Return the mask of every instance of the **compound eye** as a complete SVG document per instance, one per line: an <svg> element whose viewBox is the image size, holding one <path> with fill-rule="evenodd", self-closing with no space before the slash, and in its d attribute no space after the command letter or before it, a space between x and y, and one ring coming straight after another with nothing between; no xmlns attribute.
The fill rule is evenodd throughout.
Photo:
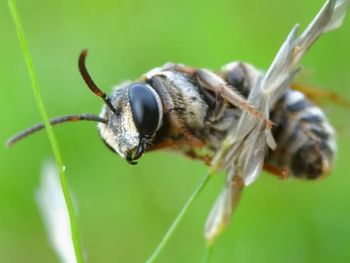
<svg viewBox="0 0 350 263"><path fill-rule="evenodd" d="M159 107L154 93L146 86L142 84L136 84L131 86L128 92L129 98L130 103L134 121L137 129L141 136L150 136L154 134L159 124L160 114Z"/></svg>

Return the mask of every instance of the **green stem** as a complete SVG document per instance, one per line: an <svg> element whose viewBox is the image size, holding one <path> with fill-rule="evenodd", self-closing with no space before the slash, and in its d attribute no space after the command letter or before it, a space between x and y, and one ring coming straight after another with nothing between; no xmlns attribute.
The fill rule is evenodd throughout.
<svg viewBox="0 0 350 263"><path fill-rule="evenodd" d="M213 253L214 245L215 244L207 244L205 250L204 257L203 255L202 263L209 263L211 259Z"/></svg>
<svg viewBox="0 0 350 263"><path fill-rule="evenodd" d="M205 186L211 177L213 173L209 171L205 176L200 182L196 189L195 190L189 198L169 228L156 248L151 255L147 260L146 263L150 263L154 262L161 252L181 222L186 213Z"/></svg>
<svg viewBox="0 0 350 263"><path fill-rule="evenodd" d="M69 192L68 185L58 144L51 125L50 125L48 116L43 103L41 96L37 79L30 54L27 45L19 15L16 5L15 0L8 0L9 7L16 29L18 37L26 62L30 78L32 83L32 87L36 103L41 116L44 123L56 162L60 178L60 181L68 211L71 228L71 232L76 258L78 263L83 263L83 258L81 252L81 248L78 236L77 225L74 211L71 197Z"/></svg>

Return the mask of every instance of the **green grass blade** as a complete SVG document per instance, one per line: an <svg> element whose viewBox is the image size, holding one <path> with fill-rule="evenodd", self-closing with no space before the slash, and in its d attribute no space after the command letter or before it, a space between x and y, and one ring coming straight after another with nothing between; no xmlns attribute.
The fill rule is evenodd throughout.
<svg viewBox="0 0 350 263"><path fill-rule="evenodd" d="M209 263L211 259L213 253L214 245L215 244L207 244L205 248L205 251L202 259L202 263Z"/></svg>
<svg viewBox="0 0 350 263"><path fill-rule="evenodd" d="M174 232L181 222L184 217L186 213L200 193L202 191L213 174L213 172L208 172L205 176L200 182L196 189L195 190L189 198L169 228L156 248L149 258L147 259L146 263L150 263L154 262L161 252L170 239Z"/></svg>
<svg viewBox="0 0 350 263"><path fill-rule="evenodd" d="M71 231L75 254L78 263L84 262L81 253L81 248L78 236L77 225L71 197L69 191L66 176L64 171L62 159L60 153L58 144L51 125L50 125L48 116L43 103L41 96L37 79L30 54L27 45L19 15L16 5L15 0L8 0L9 8L14 22L18 37L25 59L32 85L34 95L37 106L43 121L45 125L48 137L51 144L60 178L60 182L69 214L69 218L71 226Z"/></svg>

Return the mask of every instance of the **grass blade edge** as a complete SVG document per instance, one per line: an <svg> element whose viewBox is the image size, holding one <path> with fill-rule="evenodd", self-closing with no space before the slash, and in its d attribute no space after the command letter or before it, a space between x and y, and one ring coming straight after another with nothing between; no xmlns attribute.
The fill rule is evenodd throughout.
<svg viewBox="0 0 350 263"><path fill-rule="evenodd" d="M71 196L70 196L67 179L64 171L62 159L57 141L51 125L50 125L48 116L44 106L43 100L42 100L36 75L30 54L27 45L22 25L20 19L15 0L8 0L9 7L16 30L21 47L26 63L29 75L31 80L33 92L38 109L46 129L47 133L52 149L56 162L57 168L59 173L60 181L65 200L69 214L69 218L71 226L71 231L75 254L78 263L82 263L83 260L80 243L78 235L77 224L76 220Z"/></svg>

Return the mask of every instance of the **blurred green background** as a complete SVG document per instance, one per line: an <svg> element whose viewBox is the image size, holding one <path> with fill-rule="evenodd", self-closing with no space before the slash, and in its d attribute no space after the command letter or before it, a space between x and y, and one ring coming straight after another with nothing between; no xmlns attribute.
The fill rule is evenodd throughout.
<svg viewBox="0 0 350 263"><path fill-rule="evenodd" d="M17 0L25 32L38 76L42 94L49 115L54 116L72 113L98 113L102 104L85 86L77 70L77 57L82 48L89 48L88 68L99 86L107 91L115 84L127 79L134 79L150 69L169 61L180 62L190 65L215 69L228 62L235 60L248 61L261 68L267 67L292 26L298 21L304 27L322 6L323 0L303 1L245 0L147 1L106 0L94 1L69 1ZM145 155L137 166L131 166L108 150L100 140L94 123L76 123L55 127L70 184L77 205L80 235L89 262L143 262L150 254L207 169L202 164L168 152L158 152ZM211 262L350 262L350 161L350 125L349 110L325 103L324 108L338 131L339 152L333 174L324 180L309 182L293 179L282 181L264 173L256 183L247 189L230 226L217 242ZM9 149L0 146L0 262L59 262L48 243L42 220L34 198L43 161L53 157L46 134L41 132ZM30 82L6 1L0 1L0 80L1 94L0 98L1 124L0 142L4 142L14 133L39 121L40 117L31 91ZM350 21L349 16L342 28L325 36L312 48L303 61L304 71L300 79L307 83L333 91L350 100ZM190 211L157 262L199 262L204 252L203 228L206 217L222 186L224 177L221 175L213 179Z"/></svg>

